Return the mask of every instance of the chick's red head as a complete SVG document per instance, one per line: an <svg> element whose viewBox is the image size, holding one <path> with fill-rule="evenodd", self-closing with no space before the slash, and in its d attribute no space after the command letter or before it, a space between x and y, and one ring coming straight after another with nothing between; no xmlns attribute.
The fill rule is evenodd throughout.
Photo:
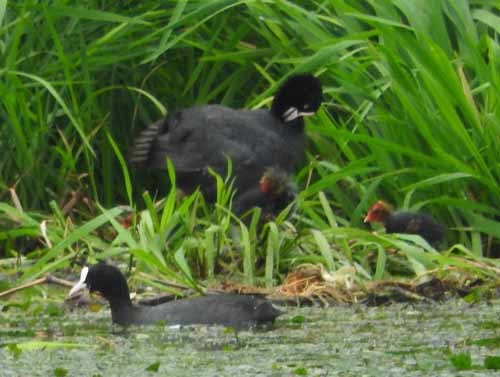
<svg viewBox="0 0 500 377"><path fill-rule="evenodd" d="M377 222L384 223L387 218L391 215L392 211L392 206L387 203L383 201L379 200L370 207L367 214L364 219L365 223Z"/></svg>

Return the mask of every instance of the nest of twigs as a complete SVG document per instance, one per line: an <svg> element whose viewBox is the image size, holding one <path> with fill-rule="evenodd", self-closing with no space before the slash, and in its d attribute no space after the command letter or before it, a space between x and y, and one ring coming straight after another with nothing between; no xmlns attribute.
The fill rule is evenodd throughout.
<svg viewBox="0 0 500 377"><path fill-rule="evenodd" d="M249 294L257 294L269 296L272 300L287 304L316 304L325 305L334 304L365 303L369 305L380 305L398 302L433 302L442 301L454 297L461 297L469 295L478 295L482 298L500 295L500 281L486 284L481 280L467 272L456 267L450 267L429 272L411 280L384 280L373 282L359 282L356 278L356 269L351 266L344 267L332 273L326 271L322 265L304 264L299 266L285 277L283 284L273 288L261 288L247 285L231 283L224 283L219 286L220 290ZM470 301L475 301L473 296Z"/></svg>

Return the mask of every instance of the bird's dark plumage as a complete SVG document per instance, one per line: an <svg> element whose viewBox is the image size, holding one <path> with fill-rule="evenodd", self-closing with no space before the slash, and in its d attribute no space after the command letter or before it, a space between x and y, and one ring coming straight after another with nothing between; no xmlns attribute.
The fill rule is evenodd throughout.
<svg viewBox="0 0 500 377"><path fill-rule="evenodd" d="M379 222L384 224L387 233L395 233L418 234L428 242L433 245L438 244L443 238L445 234L445 227L437 222L433 217L425 213L403 212L399 212L393 213L390 205L382 201L378 201L369 210L365 219L365 223L370 222Z"/></svg>
<svg viewBox="0 0 500 377"><path fill-rule="evenodd" d="M71 289L69 296L71 297L84 288L101 293L110 303L112 318L113 322L121 325L144 324L154 324L162 320L168 325L184 325L199 324L231 326L235 328L244 328L273 322L282 312L275 308L268 300L258 297L248 295L226 294L209 295L196 298L173 301L156 306L143 306L133 305L130 299L128 286L125 278L118 268L104 263L100 263L88 268L83 269L80 281Z"/></svg>
<svg viewBox="0 0 500 377"><path fill-rule="evenodd" d="M129 159L134 166L165 170L165 159L170 158L176 170L178 187L189 193L199 186L209 201L215 200L215 186L213 178L207 173L209 167L224 177L227 173L227 159L231 158L236 191L241 193L258 181L268 166L276 166L288 173L292 172L304 157L304 148L303 117L314 114L321 104L322 94L321 84L317 78L308 74L290 76L280 88L275 97L270 111L265 109L255 110L234 109L219 105L198 106L179 111L150 126L137 138Z"/></svg>

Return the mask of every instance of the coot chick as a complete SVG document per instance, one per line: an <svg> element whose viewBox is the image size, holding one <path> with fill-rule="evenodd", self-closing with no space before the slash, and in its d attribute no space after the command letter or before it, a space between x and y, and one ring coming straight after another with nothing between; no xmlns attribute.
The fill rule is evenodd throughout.
<svg viewBox="0 0 500 377"><path fill-rule="evenodd" d="M437 245L443 239L445 232L445 227L437 222L433 217L425 213L403 212L398 212L394 213L391 205L383 201L377 201L369 210L363 222L367 223L378 222L384 224L387 233L398 233L415 234L419 235L432 245Z"/></svg>
<svg viewBox="0 0 500 377"><path fill-rule="evenodd" d="M288 174L281 168L274 166L265 170L257 185L249 188L240 195L236 196L233 205L233 210L236 214L241 215L249 209L255 207L260 207L262 211L262 215L266 219L272 218L278 214L295 199L297 192L296 186L290 179Z"/></svg>
<svg viewBox="0 0 500 377"><path fill-rule="evenodd" d="M130 299L128 284L124 276L119 269L114 266L104 263L99 263L90 267L84 267L81 272L80 281L71 288L67 298L73 297L82 290L88 288L90 292L96 291L101 293L110 305L113 322L120 325L145 324L154 324L162 320L168 325L186 325L197 324L230 326L236 328L245 328L272 323L282 312L275 308L268 300L258 297L248 295L228 294L217 294L188 299L183 299L169 302L156 306L143 306L133 305Z"/></svg>
<svg viewBox="0 0 500 377"><path fill-rule="evenodd" d="M320 81L311 74L300 74L289 77L280 88L275 96L270 110L262 109L257 110L235 109L219 105L210 105L198 106L178 111L155 123L141 133L135 142L129 158L130 162L138 168L165 169L165 159L170 158L176 170L178 187L189 194L199 186L208 201L214 201L216 192L214 180L207 172L209 167L223 177L227 176L227 159L231 158L233 174L235 178L234 187L241 193L258 181L267 166L277 166L288 173L292 172L305 156L304 124L303 117L313 115L318 109L322 100L322 89Z"/></svg>

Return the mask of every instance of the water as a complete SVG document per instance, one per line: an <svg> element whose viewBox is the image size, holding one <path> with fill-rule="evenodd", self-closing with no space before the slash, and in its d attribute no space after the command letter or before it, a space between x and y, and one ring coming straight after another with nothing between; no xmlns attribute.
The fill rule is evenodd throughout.
<svg viewBox="0 0 500 377"><path fill-rule="evenodd" d="M37 317L25 317L20 310L10 310L1 314L0 335L3 346L0 350L0 377L33 376L154 376L302 376L499 376L500 371L482 369L485 355L500 356L499 301L485 302L471 306L460 300L439 304L400 304L384 307L348 306L336 306L328 308L287 308L287 314L280 319L271 331L244 331L236 334L223 328L209 328L201 326L171 328L163 326L133 327L125 331L110 324L109 311L94 313L83 310L54 317L43 314ZM474 369L467 371L457 371L450 361L450 354L471 353ZM159 362L157 373L145 369ZM474 344L489 339L490 346Z"/></svg>

